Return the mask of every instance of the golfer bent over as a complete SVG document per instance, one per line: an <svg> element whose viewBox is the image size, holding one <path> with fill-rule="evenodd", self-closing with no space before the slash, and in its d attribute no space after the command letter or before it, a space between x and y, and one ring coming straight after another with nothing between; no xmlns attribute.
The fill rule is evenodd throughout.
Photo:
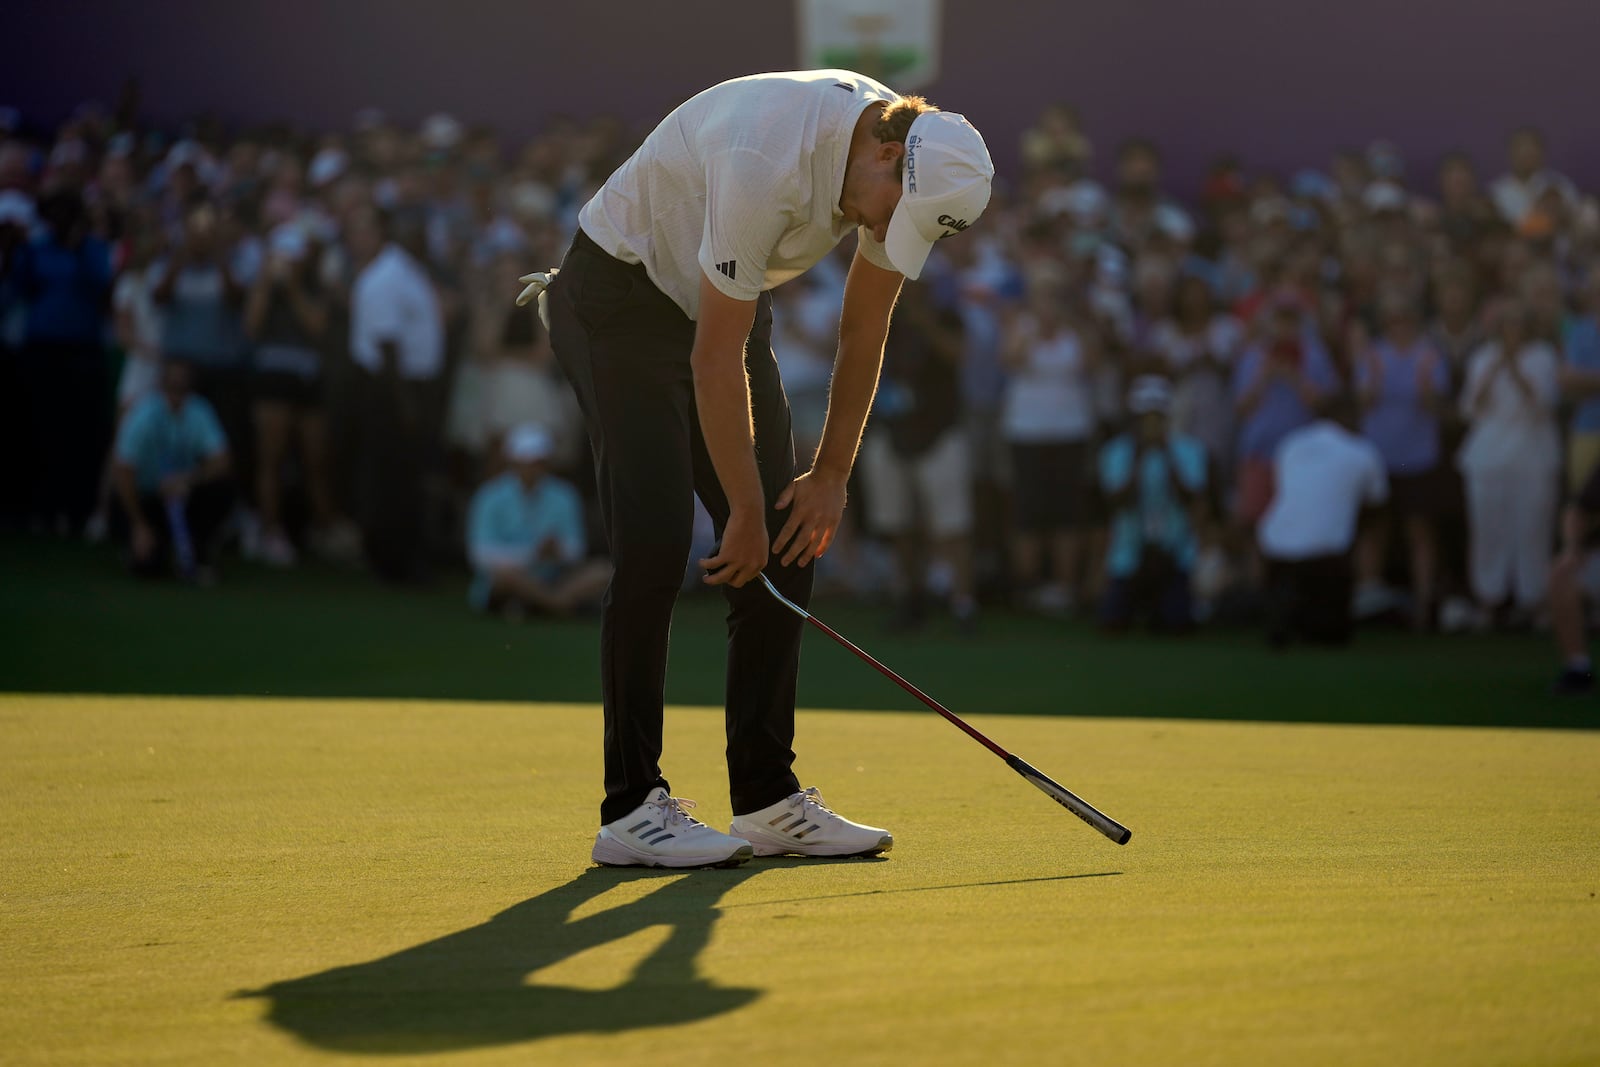
<svg viewBox="0 0 1600 1067"><path fill-rule="evenodd" d="M753 854L849 855L887 850L892 836L831 813L792 773L793 718L802 623L753 580L764 570L786 597L804 606L812 586L811 561L826 550L841 520L846 485L876 385L889 318L903 277L917 278L935 240L964 230L988 204L993 168L982 139L969 123L850 71L826 70L758 75L725 82L692 97L668 116L579 213L580 230L546 296L552 344L584 411L596 466L600 509L615 573L603 603L601 650L606 792L592 858L603 864L679 867L742 863ZM730 605L726 706L727 756L734 823L727 836L688 816L659 768L670 619L689 548L695 492L708 508L720 540L710 559L700 560L707 583L723 586ZM788 404L771 349L771 288L811 268L852 228L859 229L859 247L848 275L826 428L810 470L797 475Z"/></svg>

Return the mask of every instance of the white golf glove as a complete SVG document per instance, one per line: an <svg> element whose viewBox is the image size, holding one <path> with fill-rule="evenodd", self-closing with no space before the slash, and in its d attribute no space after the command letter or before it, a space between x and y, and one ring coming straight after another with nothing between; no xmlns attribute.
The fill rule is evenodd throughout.
<svg viewBox="0 0 1600 1067"><path fill-rule="evenodd" d="M548 333L550 326L547 289L559 272L559 268L551 268L546 271L527 274L517 279L526 285L515 302L518 307L525 306L537 297L537 315Z"/></svg>

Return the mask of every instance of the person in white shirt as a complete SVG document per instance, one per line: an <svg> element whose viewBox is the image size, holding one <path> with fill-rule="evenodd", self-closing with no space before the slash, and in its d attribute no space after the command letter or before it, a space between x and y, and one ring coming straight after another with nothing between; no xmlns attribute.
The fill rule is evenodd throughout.
<svg viewBox="0 0 1600 1067"><path fill-rule="evenodd" d="M1576 206L1578 199L1577 190L1569 179L1546 166L1545 147L1542 133L1534 127L1525 127L1512 134L1508 147L1510 171L1493 182L1490 188L1491 199L1503 218L1513 226L1520 225L1547 191L1555 190L1568 207Z"/></svg>
<svg viewBox="0 0 1600 1067"><path fill-rule="evenodd" d="M439 300L424 266L424 237L420 219L401 216L388 219L389 241L356 277L351 294L350 325L351 358L361 373L357 379L361 427L358 466L360 472L357 508L367 559L376 574L387 581L408 581L421 575L423 508L422 484L432 391L444 367L444 331Z"/></svg>
<svg viewBox="0 0 1600 1067"><path fill-rule="evenodd" d="M1544 601L1549 579L1561 460L1558 422L1560 358L1551 344L1533 337L1528 306L1509 300L1494 312L1494 336L1469 357L1459 408L1470 426L1456 459L1465 481L1469 527L1469 563L1471 586L1481 612L1499 609L1509 597L1517 611L1530 618Z"/></svg>
<svg viewBox="0 0 1600 1067"><path fill-rule="evenodd" d="M802 621L761 587L763 571L786 598L803 605L810 597L813 558L827 550L839 525L849 477L878 376L889 317L904 277L917 278L935 241L967 230L987 206L994 169L980 135L968 122L851 71L823 70L756 75L715 85L674 109L580 211L579 232L557 275L529 275L523 303L543 289L553 346L581 401L595 457L599 503L616 571L602 609L602 672L605 722L605 795L593 856L601 864L687 867L739 864L752 855L880 853L892 844L890 834L834 815L792 772L793 713ZM691 537L695 493L707 504L721 540L701 564L708 584L724 586L730 604L726 750L735 833L723 835L686 815L660 768L668 628ZM810 469L796 477L790 415L771 345L771 289L809 269L854 230L858 245L846 279L827 420Z"/></svg>
<svg viewBox="0 0 1600 1067"><path fill-rule="evenodd" d="M1095 387L1100 361L1097 341L1086 309L1072 306L1074 297L1059 286L1036 281L1026 312L1015 318L1003 357L1008 372L1001 429L1010 451L1017 526L1012 551L1013 587L1037 609L1055 613L1069 610L1074 600L1091 469L1090 447L1096 428ZM1048 574L1041 580L1041 566L1048 557Z"/></svg>
<svg viewBox="0 0 1600 1067"><path fill-rule="evenodd" d="M1257 539L1267 570L1269 641L1280 648L1296 637L1320 643L1343 644L1350 639L1354 547L1363 510L1379 507L1389 498L1384 461L1376 446L1353 431L1359 417L1353 400L1338 394L1323 402L1320 418L1285 435L1274 455L1275 494L1257 529Z"/></svg>

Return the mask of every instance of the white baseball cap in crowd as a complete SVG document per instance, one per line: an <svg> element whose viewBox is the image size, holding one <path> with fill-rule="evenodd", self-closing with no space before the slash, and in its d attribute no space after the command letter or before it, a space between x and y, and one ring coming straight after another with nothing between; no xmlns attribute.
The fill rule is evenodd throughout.
<svg viewBox="0 0 1600 1067"><path fill-rule="evenodd" d="M990 197L994 167L981 135L962 115L932 110L915 119L907 132L902 195L886 232L885 249L890 262L909 279L918 278L936 240L961 233L984 212Z"/></svg>
<svg viewBox="0 0 1600 1067"><path fill-rule="evenodd" d="M517 425L507 434L504 445L506 459L515 463L531 463L547 461L554 453L554 442L549 432L539 425L531 422Z"/></svg>
<svg viewBox="0 0 1600 1067"><path fill-rule="evenodd" d="M1128 398L1128 410L1135 415L1168 412L1171 401L1171 389L1167 379L1154 375L1142 375L1135 378L1130 387Z"/></svg>

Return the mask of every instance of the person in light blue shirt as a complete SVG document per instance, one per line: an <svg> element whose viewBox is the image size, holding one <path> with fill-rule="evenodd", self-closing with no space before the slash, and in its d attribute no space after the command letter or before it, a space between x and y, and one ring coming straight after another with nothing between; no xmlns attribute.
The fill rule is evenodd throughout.
<svg viewBox="0 0 1600 1067"><path fill-rule="evenodd" d="M1156 630L1183 633L1193 625L1189 578L1197 552L1196 517L1204 505L1208 482L1208 461L1204 446L1197 439L1170 431L1171 386L1165 378L1145 375L1135 379L1128 393L1128 409L1136 420L1134 427L1103 445L1098 458L1099 484L1110 514L1110 533L1106 560L1107 584L1100 610L1101 625L1113 630L1125 628L1139 615L1147 615Z"/></svg>
<svg viewBox="0 0 1600 1067"><path fill-rule="evenodd" d="M191 369L183 362L169 360L162 365L160 390L142 397L129 411L118 430L113 452L112 479L120 507L113 515L113 529L127 540L132 570L150 577L168 572L169 564L183 577L206 581L218 532L232 507L228 442L212 405L191 391Z"/></svg>
<svg viewBox="0 0 1600 1067"><path fill-rule="evenodd" d="M516 619L530 611L563 617L597 603L613 572L608 560L586 560L587 541L581 501L574 487L549 473L548 465L554 449L552 436L535 424L521 424L507 435L504 454L510 469L481 486L470 503L466 546L474 574L468 601L478 611L499 610Z"/></svg>

